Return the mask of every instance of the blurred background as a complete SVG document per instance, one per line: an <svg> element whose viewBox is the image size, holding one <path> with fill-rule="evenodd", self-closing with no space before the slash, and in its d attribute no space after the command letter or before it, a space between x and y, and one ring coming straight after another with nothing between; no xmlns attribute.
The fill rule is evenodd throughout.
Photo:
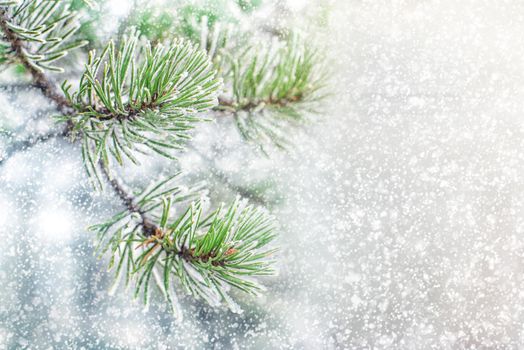
<svg viewBox="0 0 524 350"><path fill-rule="evenodd" d="M245 312L239 315L224 309L213 309L189 297L181 297L184 321L174 320L160 297L146 311L140 303L132 301L132 290L108 294L112 275L106 272L107 262L93 256L93 238L86 228L118 211L120 202L110 194L94 194L87 181L76 146L55 139L12 157L0 167L0 348L63 349L519 349L524 347L524 122L524 4L520 1L467 1L435 0L375 1L353 0L313 1L225 0L208 2L108 0L89 8L80 0L77 7L84 13L83 33L92 40L92 48L133 24L152 39L181 34L172 32L173 22L190 38L196 17L274 33L292 28L323 49L330 72L330 93L321 114L306 128L290 135L293 147L286 152L271 152L267 158L242 141L231 122L220 120L200 125L178 165L150 158L140 167L128 167L122 175L135 186L182 168L189 182L206 180L212 202L228 201L239 193L270 209L280 222L278 276L264 279L267 290L260 299L237 295ZM52 127L52 108L42 96L23 83L23 71L15 69L0 74L0 148L25 135L22 129L42 133Z"/></svg>

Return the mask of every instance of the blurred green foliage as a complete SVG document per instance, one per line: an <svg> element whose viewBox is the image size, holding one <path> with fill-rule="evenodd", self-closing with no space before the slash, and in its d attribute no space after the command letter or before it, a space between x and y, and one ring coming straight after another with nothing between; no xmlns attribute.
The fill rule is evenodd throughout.
<svg viewBox="0 0 524 350"><path fill-rule="evenodd" d="M101 14L99 10L96 9L100 8L107 0L90 0L90 4L84 0L71 0L71 10L86 14L82 18L79 29L78 34L82 39L89 41L88 49L93 49L92 44L98 41L98 34L97 27L99 27L101 19Z"/></svg>
<svg viewBox="0 0 524 350"><path fill-rule="evenodd" d="M140 33L152 41L160 42L176 34L195 42L200 41L200 35L204 18L206 19L208 29L212 28L217 22L228 23L235 23L238 21L228 9L231 4L238 6L236 1L226 0L218 0L216 1L202 1L197 3L185 1L177 1L176 5L166 6L161 9L157 8L147 8L138 10L133 18L130 18L130 24L136 27Z"/></svg>
<svg viewBox="0 0 524 350"><path fill-rule="evenodd" d="M0 64L4 63L8 61L7 55L9 46L2 43L0 43Z"/></svg>
<svg viewBox="0 0 524 350"><path fill-rule="evenodd" d="M246 12L250 12L254 10L262 5L262 0L237 0L237 3L240 8L241 9Z"/></svg>
<svg viewBox="0 0 524 350"><path fill-rule="evenodd" d="M168 37L175 23L175 16L167 11L158 13L154 9L148 8L141 11L137 14L136 18L132 19L131 24L136 26L139 32L150 40L153 41L162 41Z"/></svg>
<svg viewBox="0 0 524 350"><path fill-rule="evenodd" d="M204 22L210 31L217 23L228 24L238 24L240 18L243 14L248 15L262 6L263 0L176 0L164 3L160 6L154 5L147 5L137 8L132 8L129 15L121 19L120 28L134 27L145 37L154 43L164 41L175 36L180 36L195 42L200 42ZM102 34L103 22L107 20L107 16L103 11L108 0L91 0L90 4L83 0L72 0L71 10L83 13L81 24L78 35L91 43L85 48L94 49ZM123 35L126 30L119 31L116 35Z"/></svg>

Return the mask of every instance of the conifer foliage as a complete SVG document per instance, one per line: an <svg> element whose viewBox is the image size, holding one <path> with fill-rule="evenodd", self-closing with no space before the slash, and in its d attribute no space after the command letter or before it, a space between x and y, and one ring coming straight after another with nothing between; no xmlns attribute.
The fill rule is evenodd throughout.
<svg viewBox="0 0 524 350"><path fill-rule="evenodd" d="M230 294L233 288L256 296L263 288L254 277L273 274L275 222L265 209L256 207L239 198L229 205L219 205L212 211L201 195L203 186L184 187L181 173L155 183L139 193L132 193L113 173L123 166L139 165L139 154L157 154L173 160L187 142L196 123L218 117L231 117L247 142L253 142L265 151L272 145L284 147L291 126L303 123L321 100L325 77L319 54L294 35L265 40L271 44L256 46L252 33L231 34L231 27L215 19L211 22L197 10L197 17L179 22L184 29L192 22L191 32L177 28L177 21L169 22L177 36L156 38L133 31L106 44L90 43L90 47L101 47L100 52L81 49L88 43L81 32L78 15L67 0L24 0L20 1L0 1L0 61L4 68L20 65L43 94L56 104L59 124L62 129L27 142L27 147L49 137L62 137L80 144L83 163L96 191L113 191L121 200L124 210L106 221L90 228L97 236L99 255L110 257L110 267L115 273L114 291L122 284L133 285L137 297L148 303L152 284L156 286L175 313L179 312L177 292L184 291L215 306L225 304L235 311L240 310ZM63 72L68 78L57 89L57 72ZM82 72L67 68L76 61L83 62ZM63 59L74 51L74 58Z"/></svg>

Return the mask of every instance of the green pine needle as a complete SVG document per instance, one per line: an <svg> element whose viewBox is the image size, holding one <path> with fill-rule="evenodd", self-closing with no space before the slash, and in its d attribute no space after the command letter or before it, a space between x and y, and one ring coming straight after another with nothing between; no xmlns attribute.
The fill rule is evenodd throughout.
<svg viewBox="0 0 524 350"><path fill-rule="evenodd" d="M139 49L136 36L123 40L121 47L117 50L111 41L99 56L92 51L76 92L70 93L71 86L66 83L63 87L63 91L78 113L72 118L76 131L79 131L84 139L84 153L92 159L95 165L100 158L107 167L111 159L122 165L125 159L138 164L136 154L150 151L168 158L175 159L175 153L190 136L189 131L199 119L198 113L208 110L217 104L217 93L220 83L209 59L205 53L184 40L175 40L168 46L157 45L153 49L147 44ZM87 172L96 178L96 167L89 167Z"/></svg>
<svg viewBox="0 0 524 350"><path fill-rule="evenodd" d="M242 137L262 147L271 144L280 148L287 148L289 144L289 128L300 126L308 121L308 116L314 113L319 101L325 97L323 93L326 77L323 67L321 55L314 49L310 48L305 42L294 36L289 41L264 48L250 47L240 54L231 56L229 61L231 69L225 79L232 83L228 86L230 95L221 99L220 109L234 112L236 125Z"/></svg>
<svg viewBox="0 0 524 350"><path fill-rule="evenodd" d="M86 45L87 41L76 38L75 34L78 30L79 26L76 13L70 10L70 5L69 1L51 0L23 0L21 1L1 1L0 6L10 6L3 10L6 18L10 19L7 23L8 30L13 32L21 41L21 50L27 61L32 67L39 71L48 71L63 72L63 68L55 64L62 58L68 55L71 51ZM16 52L9 53L14 57ZM22 54L18 51L17 55Z"/></svg>
<svg viewBox="0 0 524 350"><path fill-rule="evenodd" d="M94 226L90 229L98 233L99 251L100 256L110 251L111 258L109 267L115 269L115 281L117 285L124 273L126 285L133 281L135 290L135 297L142 295L142 300L146 305L149 301L151 278L156 270L164 272L154 277L155 283L160 276L160 288L168 303L173 308L173 300L174 280L186 292L215 306L225 303L234 311L241 310L228 294L232 287L256 296L263 288L253 277L274 274L272 255L276 250L267 247L275 236L275 221L266 212L237 199L233 204L226 208L221 207L205 216L201 200L192 201L184 212L179 212L184 201L194 198L196 191L183 191L180 187L169 184L180 180L178 175L144 192L137 197L137 203L156 225L154 234L146 233L141 227L141 219L125 211L115 216L106 223Z"/></svg>

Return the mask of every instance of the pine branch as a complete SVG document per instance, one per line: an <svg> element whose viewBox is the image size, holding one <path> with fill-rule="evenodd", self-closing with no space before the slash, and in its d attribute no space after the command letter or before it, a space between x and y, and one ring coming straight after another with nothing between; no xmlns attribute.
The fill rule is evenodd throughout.
<svg viewBox="0 0 524 350"><path fill-rule="evenodd" d="M153 49L146 47L144 53L145 59L139 62L134 59L134 41L125 41L119 52L110 43L101 56L91 55L78 90L70 95L68 85L63 86L65 97L59 94L54 84L38 67L52 69L44 64L42 58L28 55L25 40L38 40L42 32L53 32L55 28L48 24L33 30L15 27L11 24L6 11L1 9L0 25L16 59L27 68L35 84L45 96L54 101L64 116L65 128L53 134L37 137L17 146L28 147L54 137L66 137L80 133L83 140L84 163L89 172L101 173L126 208L107 222L93 227L97 232L103 252L112 249L111 267L118 260L116 276L120 276L121 267L126 265L126 282L136 277L135 295L143 294L145 304L149 299L149 279L160 268L164 270L161 288L169 304L173 306L171 275L177 277L186 291L215 305L223 301L237 311L238 307L227 293L233 287L255 295L262 287L249 277L272 274L271 261L268 257L274 252L265 248L274 238L274 221L265 212L237 201L224 211L221 207L205 217L201 201L193 201L183 215L175 215L175 204L196 199L198 188L188 190L170 184L171 180L178 179L178 174L135 196L109 173L109 154L122 165L122 154L133 161L134 144L142 144L162 154L161 147L176 148L180 140L187 138L186 131L196 119L193 114L209 109L216 104L216 92L219 85L207 55L184 42L175 42L167 50L159 46ZM44 2L25 0L19 11L42 7L46 12L57 8L58 1ZM61 50L53 60L63 56ZM135 256L135 249L140 249L140 255ZM45 22L45 16L38 21Z"/></svg>
<svg viewBox="0 0 524 350"><path fill-rule="evenodd" d="M43 72L35 67L31 62L26 53L24 42L9 26L9 19L7 16L5 9L0 8L0 27L18 60L26 69L32 77L35 86L39 88L45 96L54 101L60 111L67 114L71 112L71 105L59 91L55 86L53 82L48 79Z"/></svg>
<svg viewBox="0 0 524 350"><path fill-rule="evenodd" d="M18 62L20 62L29 73L32 79L32 86L38 88L42 93L45 96L55 103L58 110L63 114L72 115L74 111L71 104L59 91L53 81L46 76L43 71L37 68L31 61L27 55L24 40L10 28L10 18L8 17L6 9L0 8L0 28L11 48ZM16 152L25 150L52 138L59 137L67 138L69 136L73 126L71 122L68 122L61 131L53 131L49 133L19 141L10 145L0 161L0 167L10 157ZM4 6L8 6L7 2Z"/></svg>
<svg viewBox="0 0 524 350"><path fill-rule="evenodd" d="M129 191L126 191L124 187L115 177L111 176L109 169L100 161L99 165L104 176L111 187L115 193L119 198L130 214L135 213L139 215L141 219L141 225L143 229L145 236L150 236L154 234L157 230L157 226L155 226L147 216L145 212L135 203L136 198L132 196Z"/></svg>
<svg viewBox="0 0 524 350"><path fill-rule="evenodd" d="M326 75L322 68L320 54L297 37L293 37L286 42L276 43L269 47L249 47L239 54L230 55L228 62L230 69L225 74L225 79L231 83L226 86L228 94L219 97L219 106L213 109L217 112L233 116L237 127L244 139L259 145L264 151L264 146L272 144L280 148L287 148L289 141L288 133L290 127L296 127L302 125L308 121L308 115L315 113L319 101L325 97L324 90Z"/></svg>
<svg viewBox="0 0 524 350"><path fill-rule="evenodd" d="M118 214L105 223L90 228L97 233L99 243L98 250L101 255L111 251L110 268L115 267L115 287L124 273L127 286L131 280L135 281L135 298L142 294L144 303L148 304L150 277L158 269L164 272L160 287L169 305L173 308L176 295L173 289L171 276L176 277L183 288L195 297L205 299L211 306L218 306L222 300L234 311L239 311L239 307L228 295L229 288L234 287L252 295L263 289L252 277L273 274L271 256L275 250L266 247L274 238L274 221L265 212L237 201L226 209L220 208L205 216L201 201L193 201L183 214L172 215L179 210L174 205L195 197L192 191L182 191L179 186L164 188L171 178L138 195L135 203L157 224L153 235L143 232L142 226L128 211Z"/></svg>
<svg viewBox="0 0 524 350"><path fill-rule="evenodd" d="M82 40L75 40L74 37L79 28L76 13L70 10L71 2L60 0L22 0L15 4L7 5L4 12L9 20L6 24L8 28L25 42L23 49L28 62L37 70L47 70L61 72L64 70L54 64L73 50L86 45L88 41Z"/></svg>
<svg viewBox="0 0 524 350"><path fill-rule="evenodd" d="M17 153L27 150L39 144L44 143L52 139L57 137L61 137L65 136L63 131L51 131L51 132L44 134L29 137L26 139L21 140L10 143L0 158L0 167L12 156Z"/></svg>
<svg viewBox="0 0 524 350"><path fill-rule="evenodd" d="M75 115L75 111L71 102L62 95L51 80L41 71L35 68L30 62L25 54L24 43L8 26L9 19L6 16L5 10L0 9L0 27L9 42L19 61L25 67L32 77L34 87L40 89L44 96L55 102L56 106L63 114L71 117ZM66 138L70 136L73 124L70 119L62 131L55 131L35 137L33 137L10 144L5 153L0 161L0 166L16 152L22 151L53 138L58 137ZM102 171L111 187L122 201L130 213L137 213L142 216L144 232L154 232L155 228L138 208L133 203L134 199L116 180L111 177L107 168L101 162L100 167Z"/></svg>
<svg viewBox="0 0 524 350"><path fill-rule="evenodd" d="M61 113L68 116L73 117L76 113L72 103L63 95L59 91L54 83L40 70L35 67L30 61L25 53L24 42L9 26L10 19L8 18L5 10L0 7L0 29L2 30L18 60L25 67L32 77L33 83L32 85L40 90L42 94L54 102ZM73 121L69 119L62 131L54 131L35 137L33 137L13 143L8 147L0 162L0 167L10 157L17 152L25 150L55 137L65 138L69 138L74 127ZM106 167L101 164L103 172L115 193L121 198L127 209L131 212L136 212L143 215L133 204L133 197L125 191L121 185L114 179L112 179ZM144 215L143 220L144 232L154 231L155 230Z"/></svg>
<svg viewBox="0 0 524 350"><path fill-rule="evenodd" d="M62 120L75 123L75 131L82 133L82 152L88 174L99 184L99 170L96 165L100 158L107 167L112 159L122 166L126 159L138 165L136 153L147 153L151 151L167 158L175 159L175 154L190 136L188 132L196 122L201 120L197 113L205 111L216 105L216 93L221 83L214 77L216 73L205 53L193 47L188 41L176 40L166 47L159 45L153 48L149 46L139 47L135 36L122 41L121 47L117 50L113 43L109 43L101 55L91 53L77 91L70 93L71 86L64 83L63 90L76 112L74 116L65 116Z"/></svg>

